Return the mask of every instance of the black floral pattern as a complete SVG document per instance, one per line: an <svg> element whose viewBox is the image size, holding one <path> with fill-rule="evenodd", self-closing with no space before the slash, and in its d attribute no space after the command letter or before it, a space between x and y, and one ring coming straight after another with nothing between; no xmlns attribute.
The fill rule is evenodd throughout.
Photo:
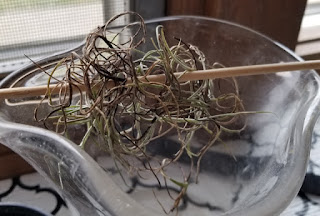
<svg viewBox="0 0 320 216"><path fill-rule="evenodd" d="M36 206L40 209L45 209L49 213L53 215L62 215L58 214L62 208L67 208L67 204L55 190L49 186L41 184L43 181L42 177L38 174L30 174L32 175L36 175L36 180L40 180L37 182L31 181L33 182L24 181L22 177L15 177L11 179L11 184L5 184L8 188L4 188L3 184L0 184L1 188L0 199L1 204L7 203L17 202L15 199L19 196L21 197L25 197L26 201L32 200L35 196L41 194L41 199L47 199L49 202L45 208L42 206ZM18 202L21 202L21 198L19 198ZM33 207L32 205L28 207Z"/></svg>

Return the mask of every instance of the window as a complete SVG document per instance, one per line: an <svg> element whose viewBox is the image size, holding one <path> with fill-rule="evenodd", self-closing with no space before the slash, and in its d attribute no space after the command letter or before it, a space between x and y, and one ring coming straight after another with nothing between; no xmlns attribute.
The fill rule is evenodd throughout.
<svg viewBox="0 0 320 216"><path fill-rule="evenodd" d="M24 55L26 55L34 59L41 57L47 56L53 53L72 48L79 44L92 29L99 25L103 25L105 20L109 17L129 9L128 0L49 0L45 1L39 0L1 0L0 3L0 68L0 76L17 69L28 60Z"/></svg>
<svg viewBox="0 0 320 216"><path fill-rule="evenodd" d="M308 0L307 6L306 8L304 17L302 21L301 28L298 40L298 44L296 48L296 53L301 56L302 56L307 59L313 59L320 58L320 0Z"/></svg>
<svg viewBox="0 0 320 216"><path fill-rule="evenodd" d="M165 0L48 0L44 1L40 0L0 0L0 78L9 73L19 68L25 63L29 61L25 55L34 59L47 56L60 51L72 48L79 44L92 29L99 25L103 25L107 19L114 15L130 10L137 11L146 19L157 17L164 16L165 12ZM120 22L126 22L126 20L120 20Z"/></svg>

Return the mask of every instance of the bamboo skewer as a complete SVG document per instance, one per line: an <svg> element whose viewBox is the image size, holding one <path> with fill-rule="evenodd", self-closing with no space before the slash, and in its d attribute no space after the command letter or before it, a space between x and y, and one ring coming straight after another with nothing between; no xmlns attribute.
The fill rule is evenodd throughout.
<svg viewBox="0 0 320 216"><path fill-rule="evenodd" d="M205 70L185 72L180 72L174 73L180 82L190 81L211 79L220 78L233 77L255 75L267 74L279 72L305 70L320 69L320 60L315 60L311 61L299 62L282 63L268 64L256 65L222 68ZM8 88L0 89L0 98L14 98L32 96L37 96L46 94L48 89L47 84L43 86L25 87L20 87ZM165 82L165 77L163 73L159 75L150 75L146 77L139 77L140 81L145 82ZM55 84L49 86L50 90L52 94L58 93L59 89ZM106 85L110 87L114 85L112 80ZM79 89L85 90L84 86L79 85ZM128 80L127 83L131 83L131 80Z"/></svg>

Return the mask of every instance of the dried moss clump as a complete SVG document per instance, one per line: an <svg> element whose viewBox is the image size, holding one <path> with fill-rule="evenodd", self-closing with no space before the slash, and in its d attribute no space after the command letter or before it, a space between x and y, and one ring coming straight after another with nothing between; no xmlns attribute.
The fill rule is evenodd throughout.
<svg viewBox="0 0 320 216"><path fill-rule="evenodd" d="M73 52L66 58L62 59L50 74L48 84L55 82L60 90L58 100L52 100L53 95L48 91L46 97L53 110L43 118L39 118L38 113L42 103L35 109L35 117L38 121L42 121L47 125L53 122L57 132L65 133L69 124L81 124L86 125L86 133L82 139L81 147L97 143L101 149L111 155L117 167L123 167L132 175L139 175L143 172L151 172L160 184L159 175L166 182L170 181L180 188L177 196L173 197L174 201L171 210L177 209L181 200L186 193L188 186L193 180L197 182L202 156L219 140L223 132L239 132L246 126L243 120L244 108L240 99L236 80L232 78L198 81L180 82L175 72L202 70L223 66L218 63L210 64L201 50L180 38L175 38L175 45L168 45L164 29L161 25L156 28L156 37L152 41L154 49L146 52L141 51L140 46L145 42L146 28L141 16L131 11L114 17L103 26L98 28L87 36L86 42L81 55ZM147 146L155 140L172 133L177 135L180 147L172 154L155 158L150 153ZM169 176L166 171L169 166L178 162L182 155L187 155L190 162L190 168L186 170L181 169L182 179L176 179ZM136 17L140 21L118 28L112 28L112 23L120 17L128 14ZM165 74L165 82L143 82L140 78L159 74ZM200 146L194 146L192 139L196 133L202 133L207 139L207 144ZM65 67L65 74L59 80L55 73ZM221 88L222 83L228 86L228 91ZM79 88L83 84L85 89ZM86 143L90 139L93 143Z"/></svg>

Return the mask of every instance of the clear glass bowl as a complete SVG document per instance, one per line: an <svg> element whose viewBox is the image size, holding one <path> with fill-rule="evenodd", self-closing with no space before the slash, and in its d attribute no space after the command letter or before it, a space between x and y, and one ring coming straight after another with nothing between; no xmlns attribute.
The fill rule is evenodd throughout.
<svg viewBox="0 0 320 216"><path fill-rule="evenodd" d="M319 113L319 76L313 71L295 71L264 75L260 75L237 78L242 100L247 111L266 111L266 113L247 115L247 128L241 134L223 137L223 144L214 145L202 160L199 184L191 184L179 210L179 215L244 215L248 216L265 215L277 215L287 206L297 193L303 181L309 154L312 130ZM69 139L44 129L33 121L33 110L40 99L38 97L20 99L0 100L0 142L7 146L24 158L41 174L53 183L67 201L74 215L114 215L118 216L137 215L165 215L152 192L158 192L158 198L166 200L167 193L158 187L157 183L138 179L133 189L128 192L117 174L110 171L111 167L107 156L91 153L91 156L74 144L83 132L75 128ZM147 38L154 37L155 26L161 25L165 27L169 42L174 36L199 47L211 62L219 62L227 66L234 66L296 61L301 60L290 51L276 42L256 32L241 26L219 20L197 17L168 17L147 22ZM1 82L1 87L42 85L46 83L46 77L33 63L12 74ZM161 138L154 152L165 155L174 144L174 137L169 136ZM71 51L67 51L38 61L39 65L48 70L52 69L59 60ZM148 50L152 43L143 44L143 49ZM72 51L80 52L82 45ZM194 139L201 142L201 135ZM24 76L18 83L14 81Z"/></svg>

